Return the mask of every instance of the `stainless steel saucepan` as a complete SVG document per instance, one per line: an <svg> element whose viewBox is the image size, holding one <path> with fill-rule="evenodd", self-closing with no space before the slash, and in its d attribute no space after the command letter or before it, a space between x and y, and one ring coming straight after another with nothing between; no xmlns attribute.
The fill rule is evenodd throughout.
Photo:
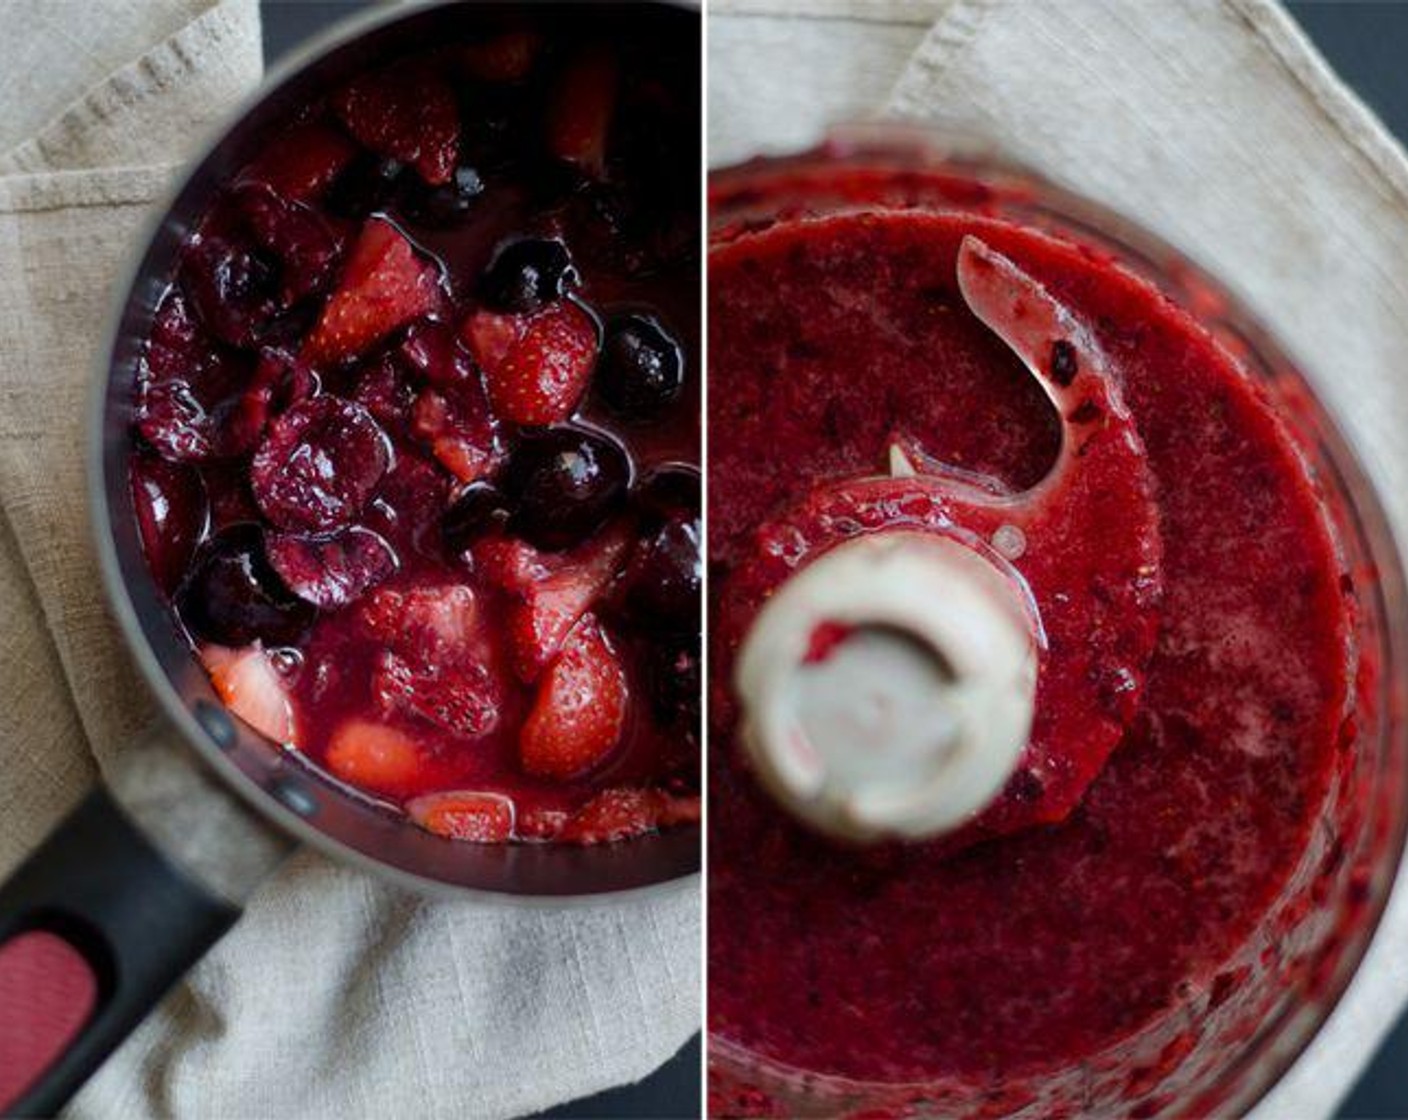
<svg viewBox="0 0 1408 1120"><path fill-rule="evenodd" d="M45 1116L59 1109L186 970L237 920L244 900L293 847L305 844L401 885L496 905L511 901L555 905L697 888L701 834L697 825L602 847L450 843L320 777L296 755L267 740L227 714L174 623L143 558L129 487L131 401L136 364L157 303L170 281L180 247L217 189L256 152L272 126L295 108L376 59L464 35L494 6L449 3L360 18L338 29L280 68L183 179L149 228L115 311L110 344L101 355L91 425L90 504L105 587L128 650L159 703L160 723L122 755L122 763L0 888L0 993L0 1036L25 1039L0 1060L0 1114ZM699 13L671 5L533 5L535 21L589 20L598 35L614 23L698 43Z"/></svg>

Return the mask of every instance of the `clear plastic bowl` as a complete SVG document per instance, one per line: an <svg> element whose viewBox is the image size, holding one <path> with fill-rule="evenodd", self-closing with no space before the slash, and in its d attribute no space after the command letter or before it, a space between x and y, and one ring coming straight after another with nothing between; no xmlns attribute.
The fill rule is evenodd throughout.
<svg viewBox="0 0 1408 1120"><path fill-rule="evenodd" d="M1361 600L1357 742L1342 754L1310 843L1276 899L1220 975L1234 978L1203 1005L1176 1006L1111 1047L1039 1081L978 1087L956 1083L884 1084L843 1080L779 1066L719 1037L709 1042L710 1113L716 1115L915 1117L1204 1116L1245 1112L1289 1069L1344 994L1379 924L1404 846L1408 813L1408 726L1405 722L1405 675L1408 667L1408 605L1402 564L1374 487L1305 373L1225 288L1180 254L1130 221L1016 167L984 145L904 127L868 125L836 130L822 148L798 156L762 159L714 173L710 185L710 229L716 241L781 219L881 206L967 212L1002 217L1111 250L1195 315L1270 393L1319 483Z"/></svg>

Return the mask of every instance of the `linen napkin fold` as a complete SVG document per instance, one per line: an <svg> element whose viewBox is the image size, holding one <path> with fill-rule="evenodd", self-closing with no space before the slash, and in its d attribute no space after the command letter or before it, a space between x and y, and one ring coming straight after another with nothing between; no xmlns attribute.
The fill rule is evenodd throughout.
<svg viewBox="0 0 1408 1120"><path fill-rule="evenodd" d="M1336 77L1279 5L1265 0L1066 0L1052 4L1013 0L829 0L821 10L790 0L714 0L711 11L711 163L728 163L761 151L794 150L817 142L831 123L875 116L911 118L990 139L1007 155L1155 230L1238 292L1308 371L1374 476L1400 542L1408 543L1408 389L1408 161L1392 136ZM1253 1113L1259 1120L1328 1116L1355 1080L1408 998L1408 893L1402 870L1387 915L1350 990L1307 1052Z"/></svg>
<svg viewBox="0 0 1408 1120"><path fill-rule="evenodd" d="M644 1076L699 1029L699 894L687 887L661 899L566 911L426 901L303 852L258 893L242 921L98 1074L70 1108L76 1117L514 1116ZM0 7L0 314L0 732L0 872L9 872L153 713L107 616L88 532L83 462L89 381L114 285L142 221L195 145L260 80L261 62L257 0L9 0Z"/></svg>

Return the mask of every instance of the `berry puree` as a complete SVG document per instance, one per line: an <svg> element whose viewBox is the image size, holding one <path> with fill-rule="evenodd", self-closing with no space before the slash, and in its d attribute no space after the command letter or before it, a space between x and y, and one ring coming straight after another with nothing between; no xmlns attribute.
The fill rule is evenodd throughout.
<svg viewBox="0 0 1408 1120"><path fill-rule="evenodd" d="M623 26L568 11L479 13L458 40L384 59L289 114L217 195L185 245L156 313L134 388L132 492L149 566L224 703L257 731L297 752L336 781L458 841L610 842L698 818L700 620L698 38L673 13L645 6Z"/></svg>
<svg viewBox="0 0 1408 1120"><path fill-rule="evenodd" d="M715 1084L718 1112L780 1114L802 1107L749 1084L749 1068L797 1085L925 1085L917 1097L889 1098L903 1114L1076 1110L1158 1111L1147 1095L1195 1049L1202 1028L1290 949L1252 946L1253 935L1323 850L1326 811L1355 732L1357 597L1321 493L1266 393L1200 322L1096 239L1015 217L976 181L840 166L793 175L785 167L727 176L714 190L715 230L710 256L711 780L709 969L712 1048L742 1080ZM932 840L848 844L801 825L760 785L744 749L732 672L759 606L791 575L843 540L890 531L965 533L1024 585L1041 623L1032 736L1001 794L966 823ZM1121 1067L1110 1096L1098 1070Z"/></svg>

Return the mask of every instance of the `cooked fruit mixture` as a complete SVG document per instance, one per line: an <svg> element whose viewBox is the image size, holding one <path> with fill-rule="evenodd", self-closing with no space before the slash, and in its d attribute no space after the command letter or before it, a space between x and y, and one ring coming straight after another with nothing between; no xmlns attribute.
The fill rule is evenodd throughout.
<svg viewBox="0 0 1408 1120"><path fill-rule="evenodd" d="M1084 233L1051 234L1005 212L981 184L886 168L837 171L818 158L814 169L738 172L718 188L718 229L710 257L712 734L709 959L711 1044L745 1073L717 1079L719 1115L834 1115L850 1099L856 1116L1145 1115L1201 1112L1174 1095L1265 1026L1265 992L1314 992L1310 934L1342 867L1358 809L1334 812L1346 767L1373 718L1356 704L1360 595L1323 494L1269 395L1199 321ZM847 845L808 830L762 789L749 762L732 675L749 628L778 587L844 541L900 533L951 534L1018 572L1042 627L1032 736L1001 794L956 831L920 842ZM772 1093L821 1079L833 1096L803 1108ZM844 1098L855 1083L885 1087L861 1098Z"/></svg>
<svg viewBox="0 0 1408 1120"><path fill-rule="evenodd" d="M556 14L551 26L505 25L379 65L306 107L276 133L213 202L187 244L154 320L135 388L132 493L150 568L228 707L258 731L301 752L337 780L401 809L430 831L459 840L605 842L698 818L700 617L698 80L696 47L643 8L631 35L598 41L587 22Z"/></svg>

